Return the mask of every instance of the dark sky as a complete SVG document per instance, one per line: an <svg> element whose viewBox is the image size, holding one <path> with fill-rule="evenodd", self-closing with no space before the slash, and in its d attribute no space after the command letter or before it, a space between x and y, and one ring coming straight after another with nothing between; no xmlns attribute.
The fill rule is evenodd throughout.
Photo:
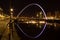
<svg viewBox="0 0 60 40"><path fill-rule="evenodd" d="M0 0L0 7L2 7L7 14L9 11L10 6L14 8L14 12L17 13L19 13L22 8L23 8L27 5L31 3L37 3L41 5L44 9L46 11L51 11L60 10L60 1L58 0Z"/></svg>

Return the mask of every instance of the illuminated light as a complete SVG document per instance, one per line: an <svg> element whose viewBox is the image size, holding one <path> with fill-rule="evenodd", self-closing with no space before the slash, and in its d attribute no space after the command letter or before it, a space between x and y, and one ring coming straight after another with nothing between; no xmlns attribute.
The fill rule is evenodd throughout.
<svg viewBox="0 0 60 40"><path fill-rule="evenodd" d="M38 22L36 25L38 26Z"/></svg>
<svg viewBox="0 0 60 40"><path fill-rule="evenodd" d="M0 17L4 18L6 16L4 16L0 14Z"/></svg>
<svg viewBox="0 0 60 40"><path fill-rule="evenodd" d="M13 11L12 7L10 10L11 11Z"/></svg>
<svg viewBox="0 0 60 40"><path fill-rule="evenodd" d="M56 27L56 23L54 23L55 28Z"/></svg>
<svg viewBox="0 0 60 40"><path fill-rule="evenodd" d="M32 23L30 20L29 23Z"/></svg>
<svg viewBox="0 0 60 40"><path fill-rule="evenodd" d="M2 7L1 9L0 7L0 11L3 11Z"/></svg>
<svg viewBox="0 0 60 40"><path fill-rule="evenodd" d="M39 23L45 23L45 21L39 21Z"/></svg>
<svg viewBox="0 0 60 40"><path fill-rule="evenodd" d="M30 23L34 24L38 22L34 21L29 21L29 23Z"/></svg>
<svg viewBox="0 0 60 40"><path fill-rule="evenodd" d="M24 19L21 20L24 21Z"/></svg>
<svg viewBox="0 0 60 40"><path fill-rule="evenodd" d="M40 12L40 16L42 13L43 12Z"/></svg>
<svg viewBox="0 0 60 40"><path fill-rule="evenodd" d="M38 17L40 15L37 14L36 16Z"/></svg>
<svg viewBox="0 0 60 40"><path fill-rule="evenodd" d="M9 25L7 28L9 29Z"/></svg>
<svg viewBox="0 0 60 40"><path fill-rule="evenodd" d="M50 17L50 19L54 19L54 17Z"/></svg>
<svg viewBox="0 0 60 40"><path fill-rule="evenodd" d="M33 21L31 22L34 24L37 22Z"/></svg>
<svg viewBox="0 0 60 40"><path fill-rule="evenodd" d="M30 22L26 21L28 22L24 22L28 24Z"/></svg>
<svg viewBox="0 0 60 40"><path fill-rule="evenodd" d="M47 17L47 19L54 19L54 17Z"/></svg>
<svg viewBox="0 0 60 40"><path fill-rule="evenodd" d="M8 22L7 27L8 35L10 33L10 29L9 24Z"/></svg>

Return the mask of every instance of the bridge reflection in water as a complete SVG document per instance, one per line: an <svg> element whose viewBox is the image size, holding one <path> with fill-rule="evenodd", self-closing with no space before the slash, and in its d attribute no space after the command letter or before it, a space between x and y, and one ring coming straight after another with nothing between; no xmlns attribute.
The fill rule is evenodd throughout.
<svg viewBox="0 0 60 40"><path fill-rule="evenodd" d="M60 33L59 29L60 31L60 26L59 28L60 24L58 21L60 20L54 20L56 19L50 20L51 19L44 20L46 19L41 20L41 19L37 21L36 20L38 19L34 20L35 19L31 20L32 19L28 20L22 20L24 19L20 20L21 21L17 22L20 27L21 27L23 31L27 33L29 35L34 37L35 36L40 33L43 28L46 22L47 24L45 31L42 33L42 35L36 39L32 39L25 36L19 29L20 28L17 28L16 24L15 27L17 30L18 35L23 39L20 40L56 40L60 38L57 36L60 36L59 33ZM58 38L57 39L57 37L58 37Z"/></svg>

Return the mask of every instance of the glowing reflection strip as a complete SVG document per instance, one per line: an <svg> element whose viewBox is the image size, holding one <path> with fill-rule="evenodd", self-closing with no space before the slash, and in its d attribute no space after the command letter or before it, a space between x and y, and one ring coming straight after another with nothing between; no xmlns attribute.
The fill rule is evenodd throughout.
<svg viewBox="0 0 60 40"><path fill-rule="evenodd" d="M38 38L43 32L46 26L46 23L43 29L39 34L34 37L30 36L23 31L20 26L16 23L14 24L17 25L17 26L24 35L30 38Z"/></svg>
<svg viewBox="0 0 60 40"><path fill-rule="evenodd" d="M34 3L32 3L23 8L17 16L17 19L21 13L27 8L30 6L35 5L39 7L43 12L45 17L45 19L47 19L46 14L42 7L38 4ZM44 26L44 27L40 33L34 37L30 36L23 31L19 26L19 25L15 23L17 26L21 31L24 35L30 38L36 38L40 36L43 32L46 27L47 22Z"/></svg>

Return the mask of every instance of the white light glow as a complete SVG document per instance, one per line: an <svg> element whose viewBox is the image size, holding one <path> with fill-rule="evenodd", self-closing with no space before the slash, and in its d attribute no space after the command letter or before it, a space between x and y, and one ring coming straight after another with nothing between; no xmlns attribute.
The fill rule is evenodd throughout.
<svg viewBox="0 0 60 40"><path fill-rule="evenodd" d="M13 11L12 7L10 10L11 11Z"/></svg>

